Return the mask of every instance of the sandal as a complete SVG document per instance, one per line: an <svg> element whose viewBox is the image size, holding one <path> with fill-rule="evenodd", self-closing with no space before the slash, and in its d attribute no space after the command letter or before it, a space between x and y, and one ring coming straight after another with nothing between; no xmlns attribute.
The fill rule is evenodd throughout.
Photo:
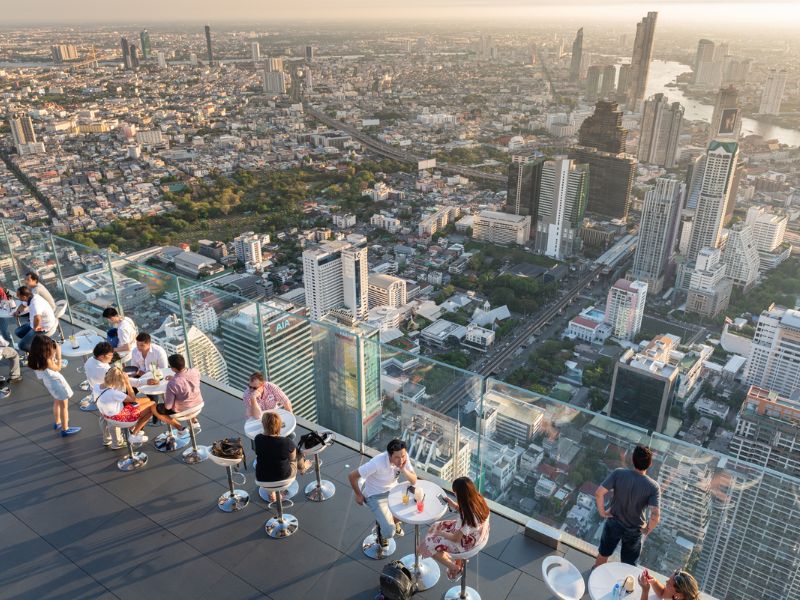
<svg viewBox="0 0 800 600"><path fill-rule="evenodd" d="M457 564L457 570L447 569L447 576L450 581L453 582L457 581L460 578L463 568L461 564Z"/></svg>

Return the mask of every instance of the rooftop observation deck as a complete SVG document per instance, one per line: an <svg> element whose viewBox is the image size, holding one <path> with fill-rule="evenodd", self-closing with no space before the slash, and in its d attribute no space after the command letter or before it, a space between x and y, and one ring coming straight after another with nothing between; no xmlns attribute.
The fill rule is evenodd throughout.
<svg viewBox="0 0 800 600"><path fill-rule="evenodd" d="M217 509L216 500L226 487L225 470L209 461L192 466L182 463L179 452L163 454L152 448L152 441L142 447L149 459L146 466L134 472L119 472L114 462L125 452L102 448L95 412L82 412L77 409L80 359L73 359L65 372L76 393L70 408L70 423L84 428L78 435L65 439L52 432L51 397L29 369L23 368L24 380L0 406L0 529L4 538L0 552L0 596L6 598L63 598L67 599L180 597L199 599L294 598L373 599L378 589L379 572L387 561L372 561L362 554L360 544L371 528L371 512L354 504L346 474L368 458L338 442L323 454L323 476L337 485L335 497L323 503L308 502L300 493L289 511L299 519L300 530L289 538L277 540L267 537L262 526L272 513L256 494L252 470L246 472L250 503L242 512L226 514ZM522 526L496 514L492 515L490 545L471 563L470 582L488 600L533 600L553 597L541 579L541 561L554 550L524 536ZM206 384L200 445L228 436L243 436L241 400ZM576 550L561 552L587 574L594 559ZM437 586L414 597L437 600L452 585L443 574ZM406 536L399 539L395 559L413 551L413 532L408 526ZM163 428L145 428L152 440Z"/></svg>

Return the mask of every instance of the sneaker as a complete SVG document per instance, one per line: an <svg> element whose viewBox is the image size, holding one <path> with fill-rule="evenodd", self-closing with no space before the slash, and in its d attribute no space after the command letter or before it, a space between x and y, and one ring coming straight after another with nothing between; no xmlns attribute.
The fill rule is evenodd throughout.
<svg viewBox="0 0 800 600"><path fill-rule="evenodd" d="M398 537L403 537L404 535L404 531L402 528L402 524L399 522L395 522L395 536Z"/></svg>
<svg viewBox="0 0 800 600"><path fill-rule="evenodd" d="M180 438L185 438L190 437L190 432L189 428L186 427L182 430L176 430L176 435Z"/></svg>
<svg viewBox="0 0 800 600"><path fill-rule="evenodd" d="M124 442L120 442L112 441L108 447L112 450L120 450L125 448L125 446Z"/></svg>
<svg viewBox="0 0 800 600"><path fill-rule="evenodd" d="M194 430L195 434L198 434L202 432L201 427L199 422L192 422L191 425Z"/></svg>
<svg viewBox="0 0 800 600"><path fill-rule="evenodd" d="M61 431L61 436L64 437L70 436L76 434L81 431L81 427L69 427L69 428Z"/></svg>
<svg viewBox="0 0 800 600"><path fill-rule="evenodd" d="M11 391L7 388L0 388L0 400L4 399L10 396Z"/></svg>
<svg viewBox="0 0 800 600"><path fill-rule="evenodd" d="M53 429L56 430L61 429L61 424L57 423L54 423L53 425Z"/></svg>
<svg viewBox="0 0 800 600"><path fill-rule="evenodd" d="M17 384L22 382L23 380L24 379L20 376L18 377L9 379L10 383Z"/></svg>
<svg viewBox="0 0 800 600"><path fill-rule="evenodd" d="M141 432L134 434L129 434L129 440L131 444L142 444L149 441L149 437Z"/></svg>
<svg viewBox="0 0 800 600"><path fill-rule="evenodd" d="M103 442L103 446L107 448L107 447L111 446L112 442L111 440L104 440Z"/></svg>

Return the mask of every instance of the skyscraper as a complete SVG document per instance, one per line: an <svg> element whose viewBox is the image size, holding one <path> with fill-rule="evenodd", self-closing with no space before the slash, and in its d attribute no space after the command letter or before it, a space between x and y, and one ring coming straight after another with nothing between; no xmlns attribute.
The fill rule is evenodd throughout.
<svg viewBox="0 0 800 600"><path fill-rule="evenodd" d="M698 253L689 276L687 300L686 301L686 313L694 313L704 317L714 318L723 312L729 304L732 287L732 280L727 277L725 265L721 263L721 252L719 248L704 247Z"/></svg>
<svg viewBox="0 0 800 600"><path fill-rule="evenodd" d="M625 103L627 96L627 92L631 75L631 65L627 63L620 65L618 77L616 98L617 102Z"/></svg>
<svg viewBox="0 0 800 600"><path fill-rule="evenodd" d="M734 285L741 288L745 291L749 290L756 282L758 276L760 264L759 254L751 226L744 223L736 223L729 230L725 230L727 237L721 259L726 268L725 276L732 280Z"/></svg>
<svg viewBox="0 0 800 600"><path fill-rule="evenodd" d="M616 69L615 65L607 65L603 68L602 81L600 92L600 98L606 100L612 100L615 98L616 86Z"/></svg>
<svg viewBox="0 0 800 600"><path fill-rule="evenodd" d="M9 124L14 142L17 147L25 144L36 143L37 139L31 118L26 114L22 112L18 112L10 117Z"/></svg>
<svg viewBox="0 0 800 600"><path fill-rule="evenodd" d="M760 315L753 340L751 353L745 366L743 378L746 384L755 385L776 392L788 398L793 396L800 388L800 371L797 367L800 362L800 311L772 305Z"/></svg>
<svg viewBox="0 0 800 600"><path fill-rule="evenodd" d="M738 91L732 86L719 90L712 117L708 140L710 142L714 140L727 140L738 142L741 129L741 114L738 104Z"/></svg>
<svg viewBox="0 0 800 600"><path fill-rule="evenodd" d="M594 113L583 121L579 130L579 145L588 147L615 154L624 153L626 149L627 130L623 128L622 123L623 114L616 102L600 100L596 103Z"/></svg>
<svg viewBox="0 0 800 600"><path fill-rule="evenodd" d="M222 354L210 337L194 325L189 325L185 333L182 321L174 314L167 317L159 328L151 333L152 339L164 348L168 355L176 353L191 359L192 366L200 371L203 375L223 384L228 384L228 368ZM187 350L187 338L188 340L188 353Z"/></svg>
<svg viewBox="0 0 800 600"><path fill-rule="evenodd" d="M262 262L261 241L261 237L251 231L242 233L233 240L235 252L238 261L245 265L250 264L258 265Z"/></svg>
<svg viewBox="0 0 800 600"><path fill-rule="evenodd" d="M615 365L610 394L609 409L610 416L652 431L662 432L667 423L678 382L679 368L671 360L671 352L676 349L680 338L670 335L662 335L653 339L642 352L635 352L631 348L625 351Z"/></svg>
<svg viewBox="0 0 800 600"><path fill-rule="evenodd" d="M312 63L314 59L314 50L313 46L309 45L308 45L306 46L305 47L305 59L307 63Z"/></svg>
<svg viewBox="0 0 800 600"><path fill-rule="evenodd" d="M144 60L148 60L150 58L151 48L151 43L149 33L147 29L145 29L140 32L140 41L142 56Z"/></svg>
<svg viewBox="0 0 800 600"><path fill-rule="evenodd" d="M286 82L284 73L280 70L271 70L267 67L263 74L263 79L264 83L263 86L265 93L278 95L279 94L286 94Z"/></svg>
<svg viewBox="0 0 800 600"><path fill-rule="evenodd" d="M577 82L580 78L583 41L583 28L579 28L572 45L572 53L570 67L570 82Z"/></svg>
<svg viewBox="0 0 800 600"><path fill-rule="evenodd" d="M604 322L609 324L612 328L613 335L618 338L632 341L640 330L644 312L648 287L647 282L637 281L628 281L620 278L608 291Z"/></svg>
<svg viewBox="0 0 800 600"><path fill-rule="evenodd" d="M129 44L129 61L131 70L138 70L140 63L138 53L138 47L134 44Z"/></svg>
<svg viewBox="0 0 800 600"><path fill-rule="evenodd" d="M667 168L674 168L678 156L678 144L684 109L677 101L670 105L667 98L659 92L644 102L639 145L637 156L639 162L658 165Z"/></svg>
<svg viewBox="0 0 800 600"><path fill-rule="evenodd" d="M647 16L638 24L632 54L630 76L628 83L626 105L628 110L636 110L640 101L644 98L647 83L654 40L654 34L658 12L648 12Z"/></svg>
<svg viewBox="0 0 800 600"><path fill-rule="evenodd" d="M655 294L660 293L671 269L674 258L675 246L681 208L685 191L685 185L676 179L658 178L655 186L646 191L642 213L638 241L631 274L633 278L648 283L648 291Z"/></svg>
<svg viewBox="0 0 800 600"><path fill-rule="evenodd" d="M560 156L544 163L536 223L535 249L537 253L546 255L560 260L574 255L580 248L579 228L585 213L589 179L588 167L577 164L566 157Z"/></svg>
<svg viewBox="0 0 800 600"><path fill-rule="evenodd" d="M205 33L206 42L207 50L207 58L209 66L213 66L213 59L212 42L210 25L205 25L204 29Z"/></svg>
<svg viewBox="0 0 800 600"><path fill-rule="evenodd" d="M122 53L122 57L125 69L129 70L132 68L130 58L129 41L124 37L120 37L120 41Z"/></svg>
<svg viewBox="0 0 800 600"><path fill-rule="evenodd" d="M53 61L58 64L73 60L77 60L79 57L77 47L73 44L60 44L51 46L51 53L53 57Z"/></svg>
<svg viewBox="0 0 800 600"><path fill-rule="evenodd" d="M776 115L780 114L781 105L786 83L787 77L786 71L782 71L770 70L763 88L758 113L763 114Z"/></svg>
<svg viewBox="0 0 800 600"><path fill-rule="evenodd" d="M346 240L328 241L303 251L303 277L306 293L306 305L309 307L312 319L319 320L330 311L342 308L356 321L364 318L368 310L368 273L366 236L351 233Z"/></svg>
<svg viewBox="0 0 800 600"><path fill-rule="evenodd" d="M508 174L507 200L505 208L505 212L518 215L529 216L535 221L537 213L542 174L545 160L543 156L529 155L513 155Z"/></svg>
<svg viewBox="0 0 800 600"><path fill-rule="evenodd" d="M588 66L587 75L584 88L584 97L587 102L593 102L597 100L599 95L602 83L602 67L596 65Z"/></svg>
<svg viewBox="0 0 800 600"><path fill-rule="evenodd" d="M260 44L256 41L252 41L250 47L251 45L251 58L254 62L260 60Z"/></svg>
<svg viewBox="0 0 800 600"><path fill-rule="evenodd" d="M720 235L728 202L733 201L731 196L738 152L738 144L734 142L726 142L712 141L709 145L706 155L705 165L700 183L697 205L687 257L688 261L694 261L702 248L718 248L720 244Z"/></svg>
<svg viewBox="0 0 800 600"><path fill-rule="evenodd" d="M577 163L589 166L587 211L594 214L610 219L626 219L631 201L631 194L636 172L636 160L633 156L626 154L615 154L579 146L570 151L569 157Z"/></svg>
<svg viewBox="0 0 800 600"><path fill-rule="evenodd" d="M700 84L704 82L705 74L709 69L714 60L714 51L715 45L713 41L706 39L700 39L698 45L694 65L693 83Z"/></svg>

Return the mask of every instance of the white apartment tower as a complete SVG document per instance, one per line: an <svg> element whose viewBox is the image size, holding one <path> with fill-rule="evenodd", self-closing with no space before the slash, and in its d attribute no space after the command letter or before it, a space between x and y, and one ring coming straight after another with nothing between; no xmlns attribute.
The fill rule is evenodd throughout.
<svg viewBox="0 0 800 600"><path fill-rule="evenodd" d="M262 261L261 242L260 237L251 231L242 234L234 238L234 248L238 261L246 265L248 264L259 265Z"/></svg>
<svg viewBox="0 0 800 600"><path fill-rule="evenodd" d="M407 303L406 281L401 278L379 273L370 273L368 276L368 293L369 307L383 306L400 307Z"/></svg>
<svg viewBox="0 0 800 600"><path fill-rule="evenodd" d="M260 60L260 47L259 43L254 41L255 42L251 42L251 59L255 62Z"/></svg>
<svg viewBox="0 0 800 600"><path fill-rule="evenodd" d="M580 248L579 230L586 208L588 192L588 182L589 174L588 165L576 165L574 161L564 156L559 156L544 163L536 223L535 249L537 253L546 255L559 260L572 256Z"/></svg>
<svg viewBox="0 0 800 600"><path fill-rule="evenodd" d="M286 84L284 72L280 70L271 70L268 68L264 70L263 79L263 87L265 93L275 95L286 93Z"/></svg>
<svg viewBox="0 0 800 600"><path fill-rule="evenodd" d="M787 79L787 75L786 71L770 70L763 88L758 112L761 114L776 115L780 114L780 110Z"/></svg>
<svg viewBox="0 0 800 600"><path fill-rule="evenodd" d="M744 377L745 383L767 389L789 398L800 388L800 370L797 366L800 362L800 311L779 307L772 305L760 315L753 340L751 353L745 366Z"/></svg>
<svg viewBox="0 0 800 600"><path fill-rule="evenodd" d="M756 283L760 265L759 253L754 239L752 226L737 222L727 233L727 240L722 255L722 260L726 268L725 275L732 280L734 285L746 291Z"/></svg>
<svg viewBox="0 0 800 600"><path fill-rule="evenodd" d="M735 193L732 189L738 155L738 143L713 141L709 145L706 155L705 166L699 190L697 205L687 257L689 261L695 261L701 248L719 248L722 226L728 203L735 201Z"/></svg>
<svg viewBox="0 0 800 600"><path fill-rule="evenodd" d="M354 320L364 319L368 311L368 273L366 236L353 234L348 236L346 240L328 241L303 251L303 277L306 294L306 301L312 319L319 320L331 310L345 308Z"/></svg>
<svg viewBox="0 0 800 600"><path fill-rule="evenodd" d="M605 320L613 329L613 335L620 339L633 340L641 328L648 288L648 284L642 281L628 281L620 278L610 289L608 293Z"/></svg>
<svg viewBox="0 0 800 600"><path fill-rule="evenodd" d="M753 236L757 249L764 252L771 252L783 243L788 220L788 216L766 212L762 207L749 207L745 223L753 228Z"/></svg>
<svg viewBox="0 0 800 600"><path fill-rule="evenodd" d="M646 100L644 104L639 145L637 156L639 162L657 165L667 168L674 168L678 157L678 144L684 109L680 103L675 102L671 104L663 94L659 93Z"/></svg>

